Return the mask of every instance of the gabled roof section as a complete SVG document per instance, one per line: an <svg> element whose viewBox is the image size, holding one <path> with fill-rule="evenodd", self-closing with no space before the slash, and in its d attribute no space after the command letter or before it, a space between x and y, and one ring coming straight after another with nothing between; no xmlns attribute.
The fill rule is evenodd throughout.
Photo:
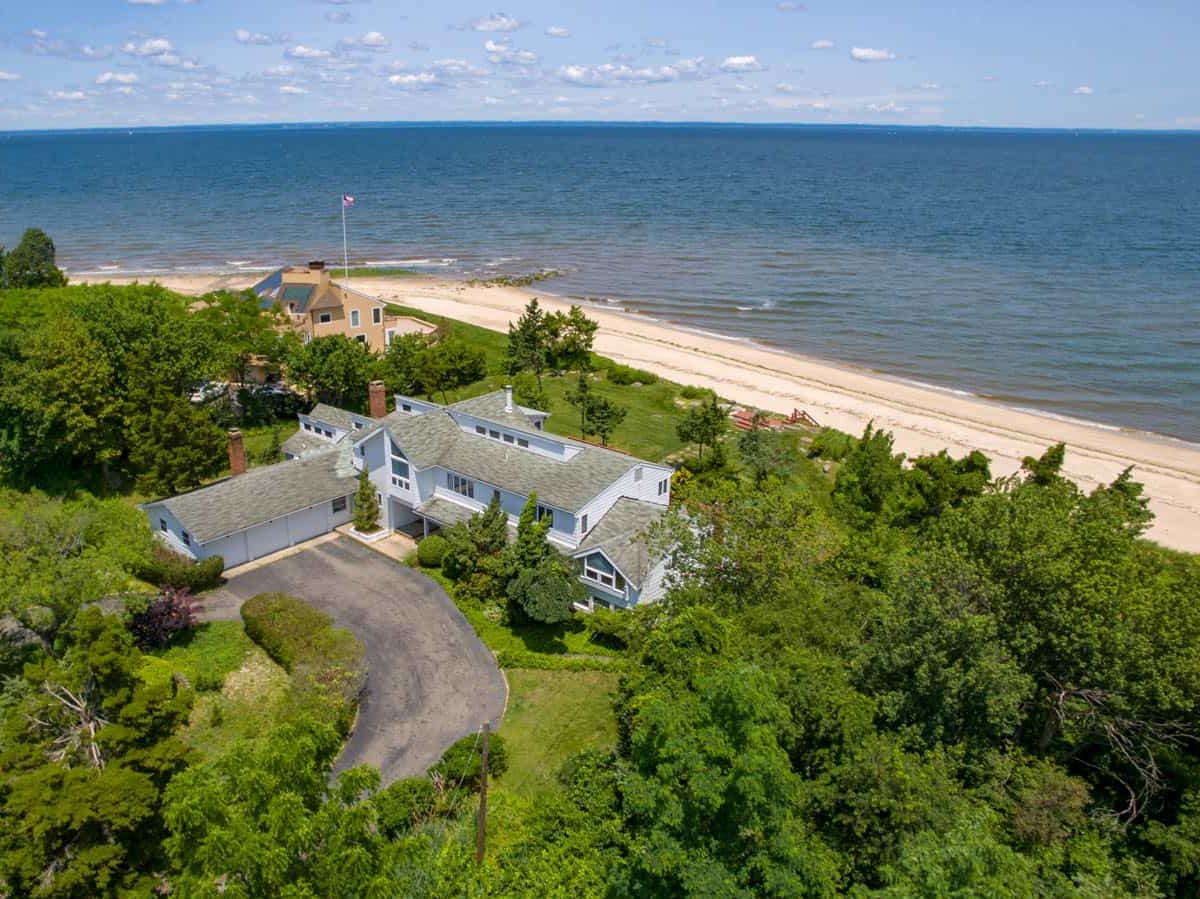
<svg viewBox="0 0 1200 899"><path fill-rule="evenodd" d="M147 508L162 506L169 510L197 542L202 544L354 492L357 480L349 446L345 444L299 460L291 460L251 469L244 474L165 500L147 504Z"/></svg>
<svg viewBox="0 0 1200 899"><path fill-rule="evenodd" d="M667 512L664 506L627 498L620 498L579 545L572 555L576 558L582 558L594 552L602 552L622 573L629 581L640 588L646 576L662 557L650 550L644 539L644 532Z"/></svg>
<svg viewBox="0 0 1200 899"><path fill-rule="evenodd" d="M301 458L327 450L331 445L329 440L305 432L301 430L292 435L282 443L281 448L282 452Z"/></svg>
<svg viewBox="0 0 1200 899"><path fill-rule="evenodd" d="M318 403L310 412L306 413L307 417L346 431L354 431L353 413L334 406L322 403ZM357 416L361 419L367 419L367 416Z"/></svg>
<svg viewBox="0 0 1200 899"><path fill-rule="evenodd" d="M498 390L451 404L448 409L456 411L525 432L541 435L546 433L535 428L529 416L547 417L549 413L516 405L509 411L505 408L507 400L505 390Z"/></svg>

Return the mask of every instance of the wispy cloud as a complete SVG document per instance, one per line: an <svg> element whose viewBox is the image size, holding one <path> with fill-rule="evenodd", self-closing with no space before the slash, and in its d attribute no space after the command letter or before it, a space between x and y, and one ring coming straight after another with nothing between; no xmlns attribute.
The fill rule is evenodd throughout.
<svg viewBox="0 0 1200 899"><path fill-rule="evenodd" d="M825 50L832 49L836 46L834 41L827 39L818 39L810 43L810 49L815 50Z"/></svg>
<svg viewBox="0 0 1200 899"><path fill-rule="evenodd" d="M547 37L556 38L563 39L568 38L572 35L567 27L552 25L546 28L544 32Z"/></svg>
<svg viewBox="0 0 1200 899"><path fill-rule="evenodd" d="M106 71L96 77L95 82L98 85L118 84L125 85L134 84L139 81L139 76L135 73L117 72Z"/></svg>
<svg viewBox="0 0 1200 899"><path fill-rule="evenodd" d="M0 82L8 82L21 80L22 76L18 74L2 70L0 70Z"/></svg>
<svg viewBox="0 0 1200 899"><path fill-rule="evenodd" d="M300 86L288 84L289 85L282 85L279 89L279 93L286 95L305 95L309 93L308 90Z"/></svg>
<svg viewBox="0 0 1200 899"><path fill-rule="evenodd" d="M123 53L142 58L146 58L163 55L174 52L175 48L172 42L168 38L156 37L128 41L120 47Z"/></svg>
<svg viewBox="0 0 1200 899"><path fill-rule="evenodd" d="M306 46L307 45L299 44L289 48L285 52L285 56L295 59L308 60L317 60L328 59L332 57L332 52L328 50Z"/></svg>
<svg viewBox="0 0 1200 899"><path fill-rule="evenodd" d="M411 41L408 45L408 49L415 52L426 52L430 50L430 45L420 41Z"/></svg>
<svg viewBox="0 0 1200 899"><path fill-rule="evenodd" d="M680 59L669 65L636 67L626 64L604 64L595 66L579 65L566 65L559 68L556 74L559 79L570 84L587 87L601 87L661 83L701 77L703 58Z"/></svg>
<svg viewBox="0 0 1200 899"><path fill-rule="evenodd" d="M489 54L487 58L490 63L501 65L515 65L526 66L538 64L538 57L534 52L527 50L517 50L513 48L505 41L497 41L489 39L484 43L484 49Z"/></svg>
<svg viewBox="0 0 1200 899"><path fill-rule="evenodd" d="M353 21L353 16L348 10L330 10L325 13L324 17L326 21L335 24L347 24Z"/></svg>
<svg viewBox="0 0 1200 899"><path fill-rule="evenodd" d="M907 112L909 107L903 105L899 105L894 101L888 101L885 103L880 103L874 102L866 104L864 108L866 111L879 114L897 114Z"/></svg>
<svg viewBox="0 0 1200 899"><path fill-rule="evenodd" d="M282 43L286 43L288 39L287 35L281 34L272 34L259 32L255 32L245 29L237 29L234 33L235 40L239 43L250 45L260 45L264 46Z"/></svg>
<svg viewBox="0 0 1200 899"><path fill-rule="evenodd" d="M501 12L477 19L470 23L470 29L479 32L511 32L520 28L522 24L520 20Z"/></svg>
<svg viewBox="0 0 1200 899"><path fill-rule="evenodd" d="M725 58L719 67L724 72L757 72L765 70L766 66L758 60L757 56L753 55L743 55L741 56L732 56Z"/></svg>
<svg viewBox="0 0 1200 899"><path fill-rule="evenodd" d="M79 90L72 90L70 91L60 90L51 91L49 96L54 100L76 102L88 99L88 95L84 92Z"/></svg>
<svg viewBox="0 0 1200 899"><path fill-rule="evenodd" d="M164 4L165 0L127 0L128 5L141 6L158 6Z"/></svg>
<svg viewBox="0 0 1200 899"><path fill-rule="evenodd" d="M1094 89L1088 85L1081 85L1076 87L1072 91L1072 95L1090 96L1094 94Z"/></svg>
<svg viewBox="0 0 1200 899"><path fill-rule="evenodd" d="M1041 89L1045 89L1053 86L1053 82L1046 80L1038 80L1033 82L1033 87Z"/></svg>
<svg viewBox="0 0 1200 899"><path fill-rule="evenodd" d="M390 40L383 34L377 31L369 31L358 37L345 38L339 41L339 47L348 50L361 50L377 52L387 49L391 44Z"/></svg>
<svg viewBox="0 0 1200 899"><path fill-rule="evenodd" d="M889 49L881 48L851 47L850 52L850 56L853 60L861 62L872 62L894 60L897 55Z"/></svg>
<svg viewBox="0 0 1200 899"><path fill-rule="evenodd" d="M805 5L794 0L780 0L776 4L776 8L782 12L797 12L806 10Z"/></svg>

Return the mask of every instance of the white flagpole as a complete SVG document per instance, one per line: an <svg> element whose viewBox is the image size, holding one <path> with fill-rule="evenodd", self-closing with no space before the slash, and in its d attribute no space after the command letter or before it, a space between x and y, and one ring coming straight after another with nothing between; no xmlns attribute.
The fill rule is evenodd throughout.
<svg viewBox="0 0 1200 899"><path fill-rule="evenodd" d="M345 212L346 206L344 194L341 200L342 225L343 233L344 263L346 287L349 287L348 247L346 225L346 216Z"/></svg>

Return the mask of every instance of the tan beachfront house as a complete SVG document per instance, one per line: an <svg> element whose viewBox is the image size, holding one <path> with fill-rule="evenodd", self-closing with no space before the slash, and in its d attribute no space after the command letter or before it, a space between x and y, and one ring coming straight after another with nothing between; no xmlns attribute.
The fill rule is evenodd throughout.
<svg viewBox="0 0 1200 899"><path fill-rule="evenodd" d="M436 326L414 318L387 314L385 302L335 282L323 261L313 261L304 266L281 268L252 288L264 303L278 303L305 342L315 338L340 334L366 344L374 352L384 352L395 335L414 332L431 333Z"/></svg>

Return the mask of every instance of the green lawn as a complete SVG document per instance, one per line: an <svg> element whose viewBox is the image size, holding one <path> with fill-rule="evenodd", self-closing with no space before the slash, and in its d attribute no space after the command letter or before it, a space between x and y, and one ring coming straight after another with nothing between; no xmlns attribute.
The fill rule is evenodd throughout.
<svg viewBox="0 0 1200 899"><path fill-rule="evenodd" d="M269 729L288 688L288 675L248 638L240 621L202 623L165 649L146 654L141 676L149 683L166 682L177 672L186 677L196 690L192 713L180 734L187 744L207 755L221 752L239 739L260 736Z"/></svg>
<svg viewBox="0 0 1200 899"><path fill-rule="evenodd" d="M281 444L300 429L298 419L294 419L273 424L241 428L248 465L252 467L259 464L265 464L258 461L262 453L266 451L271 442L273 431L278 431ZM227 467L223 474L228 474Z"/></svg>
<svg viewBox="0 0 1200 899"><path fill-rule="evenodd" d="M612 748L616 740L616 722L611 702L620 676L611 673L587 671L581 672L511 669L506 672L510 689L508 708L499 731L506 741L509 757L509 769L498 782L500 787L523 796L533 796L555 788L557 774L564 761L581 750Z"/></svg>
<svg viewBox="0 0 1200 899"><path fill-rule="evenodd" d="M679 451L683 446L676 434L676 424L689 402L680 398L681 385L661 379L650 385L617 385L606 382L602 370L592 375L592 387L595 393L610 399L626 409L627 415L610 440L611 447L649 460L661 460ZM423 318L483 349L487 353L490 375L482 381L433 397L437 401L453 402L503 387L512 380L504 371L508 335L407 307L390 305L388 311ZM579 412L566 401L566 394L574 385L575 375L543 377L543 387L551 415L546 426L549 432L579 439ZM608 364L608 359L597 357L597 368Z"/></svg>

